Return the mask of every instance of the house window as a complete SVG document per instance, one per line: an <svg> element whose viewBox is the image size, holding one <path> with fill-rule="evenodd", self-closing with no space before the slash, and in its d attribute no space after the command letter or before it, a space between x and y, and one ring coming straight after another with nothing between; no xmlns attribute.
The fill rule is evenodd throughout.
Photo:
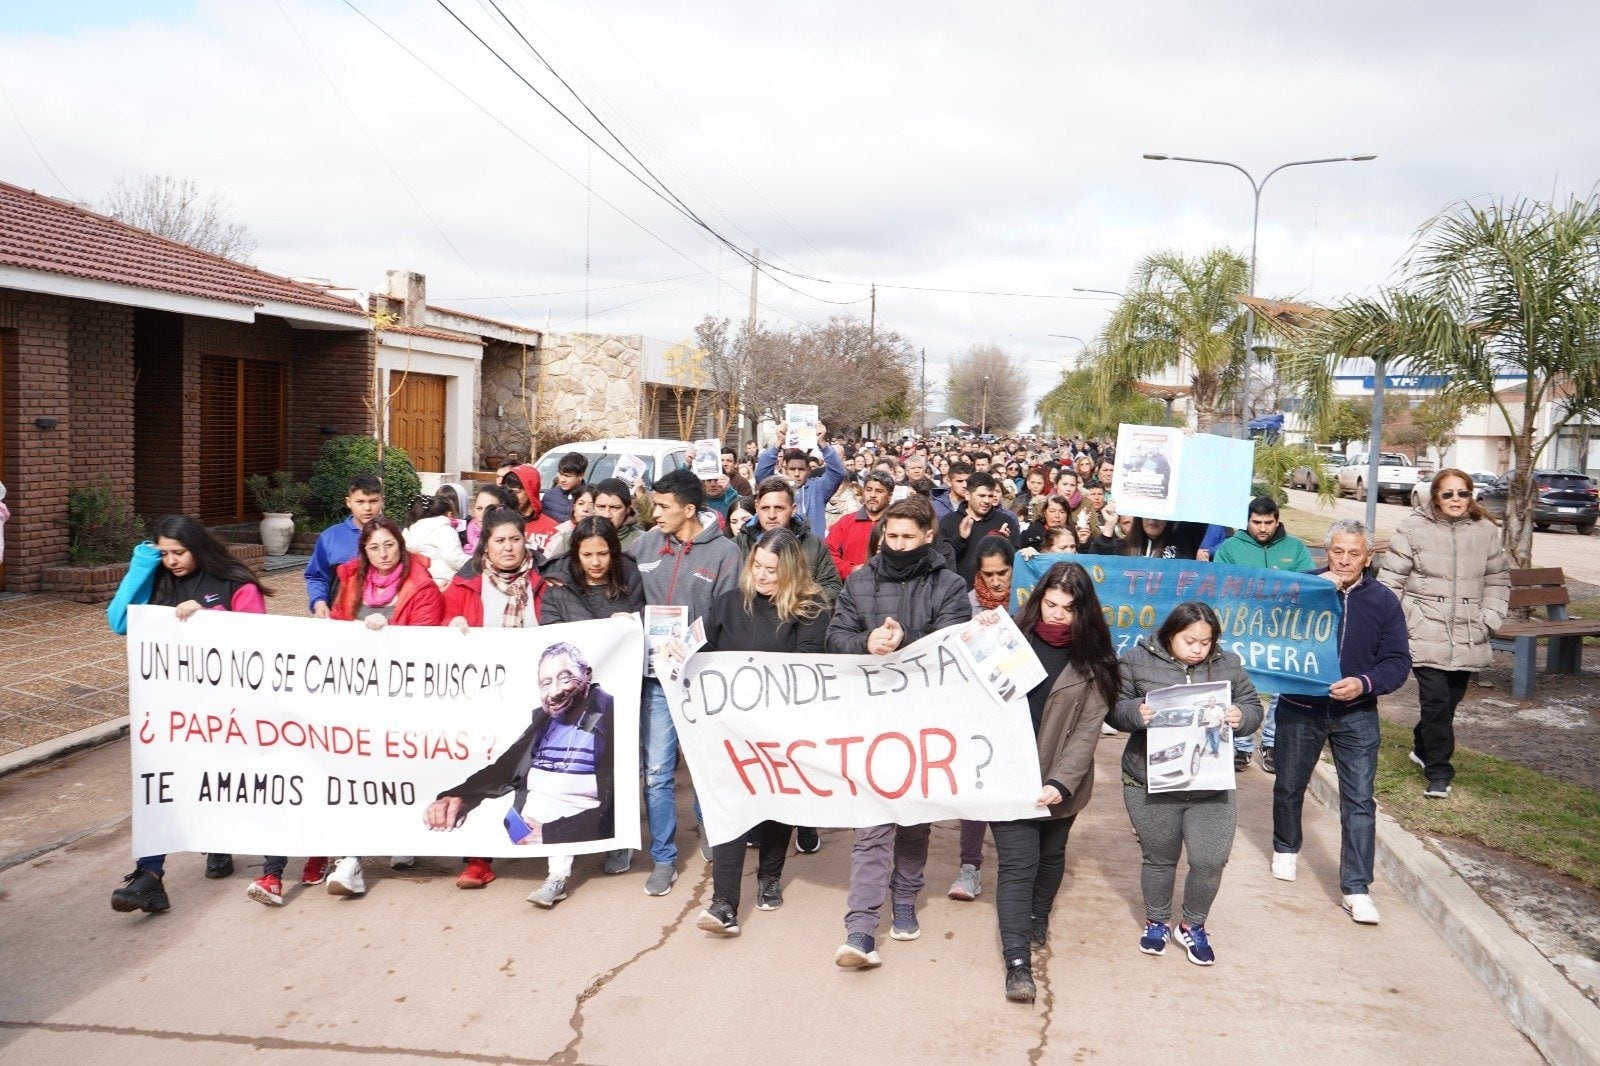
<svg viewBox="0 0 1600 1066"><path fill-rule="evenodd" d="M201 364L200 519L208 525L244 522L260 516L245 489L245 479L255 474L269 474L285 465L285 370L281 364L207 356Z"/></svg>

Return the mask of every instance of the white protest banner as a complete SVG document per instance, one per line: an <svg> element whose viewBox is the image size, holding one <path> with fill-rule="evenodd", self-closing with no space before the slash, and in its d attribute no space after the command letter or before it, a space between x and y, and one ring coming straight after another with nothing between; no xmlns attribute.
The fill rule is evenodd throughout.
<svg viewBox="0 0 1600 1066"><path fill-rule="evenodd" d="M642 634L637 620L616 619L525 629L368 628L362 623L202 611L181 623L170 608L131 607L128 653L132 764L132 831L134 855L184 851L304 855L378 854L516 856L580 853L638 846L638 723Z"/></svg>
<svg viewBox="0 0 1600 1066"><path fill-rule="evenodd" d="M713 845L735 839L763 819L817 827L863 827L892 823L911 825L944 819L1011 820L1043 816L1033 804L1041 789L1036 744L1025 697L999 705L953 644L958 627L950 627L887 656L721 652L696 654L687 661L680 685L668 693L679 742L693 774L707 834Z"/></svg>
<svg viewBox="0 0 1600 1066"><path fill-rule="evenodd" d="M1251 496L1255 442L1199 433L1190 434L1175 428L1123 424L1119 426L1112 487L1116 510L1119 515L1236 526L1246 514Z"/></svg>

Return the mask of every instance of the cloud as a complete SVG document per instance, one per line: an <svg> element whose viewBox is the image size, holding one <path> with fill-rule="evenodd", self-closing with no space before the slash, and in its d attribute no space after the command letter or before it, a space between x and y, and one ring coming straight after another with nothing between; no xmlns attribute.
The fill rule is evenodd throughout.
<svg viewBox="0 0 1600 1066"><path fill-rule="evenodd" d="M1509 19L1500 5L1349 4L1303 9L1257 3L1097 5L909 3L768 5L500 1L505 11L662 179L734 243L798 271L841 280L836 286L789 279L805 293L851 301L879 281L879 319L941 361L974 341L994 341L1028 360L1053 360L1102 326L1109 304L915 292L888 284L1068 295L1074 285L1118 289L1148 251L1249 245L1252 189L1228 168L1141 160L1143 151L1232 159L1260 176L1281 161L1376 151L1376 162L1293 168L1275 175L1261 197L1259 292L1323 301L1385 282L1417 226L1456 197L1587 194L1600 168L1584 109L1599 79L1586 50L1600 28L1600 9L1536 3ZM76 195L98 198L117 175L165 170L224 193L258 236L263 266L376 288L389 268L421 269L437 295L481 297L576 290L599 287L700 273L702 279L590 293L590 326L676 339L706 312L743 317L749 270L584 142L432 2L354 3L549 158L542 158L340 3L258 0L153 7L134 20L119 6L51 22L47 13L0 32L0 86L44 155ZM0 178L62 195L8 113L0 109ZM471 310L535 322L583 322L583 294L466 302ZM556 81L478 4L450 3L545 92L577 112ZM842 311L761 279L763 318L814 320ZM1048 365L1029 363L1038 393L1053 379Z"/></svg>

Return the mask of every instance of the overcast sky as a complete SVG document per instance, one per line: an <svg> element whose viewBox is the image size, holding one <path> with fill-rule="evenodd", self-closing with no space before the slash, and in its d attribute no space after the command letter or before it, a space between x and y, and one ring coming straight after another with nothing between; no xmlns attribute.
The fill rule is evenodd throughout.
<svg viewBox="0 0 1600 1066"><path fill-rule="evenodd" d="M1060 359L1102 328L1110 304L1073 288L1120 289L1143 254L1169 247L1193 255L1222 242L1248 252L1252 197L1244 176L1226 168L1140 159L1145 151L1233 160L1259 176L1285 160L1377 153L1377 161L1292 168L1275 176L1263 195L1257 292L1322 303L1384 283L1419 225L1455 198L1588 195L1600 171L1596 118L1600 8L1588 3L1040 3L701 3L499 0L500 8L632 150L716 232L786 268L832 282L760 280L761 317L774 325L868 312L867 284L878 282L878 322L926 348L932 380L948 357L974 342L995 342L1029 364L1036 398L1053 381ZM745 316L751 270L589 145L434 0L0 1L0 180L93 204L118 176L165 171L224 194L258 238L261 267L376 290L391 267L425 272L433 301L532 324L684 339L704 313ZM620 157L622 153L483 0L443 0L525 76ZM1048 299L918 291L910 287L1042 294Z"/></svg>

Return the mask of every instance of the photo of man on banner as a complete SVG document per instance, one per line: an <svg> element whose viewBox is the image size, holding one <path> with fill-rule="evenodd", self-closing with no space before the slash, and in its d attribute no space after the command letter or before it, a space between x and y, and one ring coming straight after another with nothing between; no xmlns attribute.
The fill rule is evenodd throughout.
<svg viewBox="0 0 1600 1066"><path fill-rule="evenodd" d="M582 650L564 641L545 648L538 669L540 700L528 728L495 762L441 793L423 814L429 829L447 831L460 827L483 801L514 793L514 801L504 817L507 834L514 844L562 844L610 839L614 832L612 746L613 698L597 684Z"/></svg>

